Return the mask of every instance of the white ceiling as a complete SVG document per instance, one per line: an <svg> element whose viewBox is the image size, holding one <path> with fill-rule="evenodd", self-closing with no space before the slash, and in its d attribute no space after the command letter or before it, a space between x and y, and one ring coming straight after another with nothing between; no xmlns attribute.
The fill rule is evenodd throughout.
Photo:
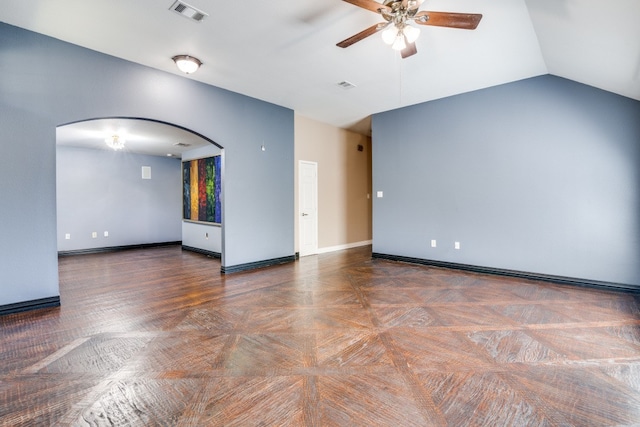
<svg viewBox="0 0 640 427"><path fill-rule="evenodd" d="M335 47L336 43L382 20L379 15L340 0L247 0L236 2L213 0L185 0L191 5L209 14L201 23L195 23L169 10L174 0L3 0L0 15L1 21L164 71L179 74L171 59L176 53L197 56L205 63L197 73L186 77L293 109L297 114L336 126L368 134L371 114L544 74L553 74L640 100L640 0L425 0L420 10L481 13L484 17L475 31L423 26L417 44L418 54L404 60L374 35L346 49ZM345 80L355 84L355 88L343 89L337 84Z"/></svg>

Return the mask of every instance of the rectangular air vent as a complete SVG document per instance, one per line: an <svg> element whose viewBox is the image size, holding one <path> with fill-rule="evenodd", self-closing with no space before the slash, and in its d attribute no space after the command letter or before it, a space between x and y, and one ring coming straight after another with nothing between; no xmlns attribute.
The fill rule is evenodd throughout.
<svg viewBox="0 0 640 427"><path fill-rule="evenodd" d="M343 81L338 83L338 86L342 87L344 89L350 89L356 87L355 85L350 82L346 81Z"/></svg>
<svg viewBox="0 0 640 427"><path fill-rule="evenodd" d="M173 146L182 147L188 147L192 145L190 144L179 142L175 143L174 142Z"/></svg>
<svg viewBox="0 0 640 427"><path fill-rule="evenodd" d="M193 7L179 0L177 0L169 9L187 18L197 22L201 22L208 14Z"/></svg>

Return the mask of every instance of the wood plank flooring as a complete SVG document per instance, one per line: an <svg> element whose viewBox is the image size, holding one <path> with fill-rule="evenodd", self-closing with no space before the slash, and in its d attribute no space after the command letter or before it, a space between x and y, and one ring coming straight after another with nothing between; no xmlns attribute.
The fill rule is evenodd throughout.
<svg viewBox="0 0 640 427"><path fill-rule="evenodd" d="M0 425L9 426L417 426L640 426L640 298L629 294L484 275L372 259L369 247L303 258L299 262L254 271L221 276L219 261L172 247L60 258L61 307L0 317Z"/></svg>

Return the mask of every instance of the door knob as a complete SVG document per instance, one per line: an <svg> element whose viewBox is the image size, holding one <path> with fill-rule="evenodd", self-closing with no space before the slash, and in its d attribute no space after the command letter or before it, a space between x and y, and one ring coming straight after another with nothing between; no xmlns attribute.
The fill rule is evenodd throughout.
<svg viewBox="0 0 640 427"><path fill-rule="evenodd" d="M303 216L308 216L308 214L304 213L300 214Z"/></svg>

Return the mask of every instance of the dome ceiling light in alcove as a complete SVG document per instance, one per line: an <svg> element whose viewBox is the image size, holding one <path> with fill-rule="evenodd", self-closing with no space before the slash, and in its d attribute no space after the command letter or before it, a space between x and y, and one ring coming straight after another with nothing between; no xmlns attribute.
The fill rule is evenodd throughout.
<svg viewBox="0 0 640 427"><path fill-rule="evenodd" d="M121 137L117 134L115 134L105 139L105 142L109 148L113 149L115 151L121 150L124 148L126 141L123 137Z"/></svg>

